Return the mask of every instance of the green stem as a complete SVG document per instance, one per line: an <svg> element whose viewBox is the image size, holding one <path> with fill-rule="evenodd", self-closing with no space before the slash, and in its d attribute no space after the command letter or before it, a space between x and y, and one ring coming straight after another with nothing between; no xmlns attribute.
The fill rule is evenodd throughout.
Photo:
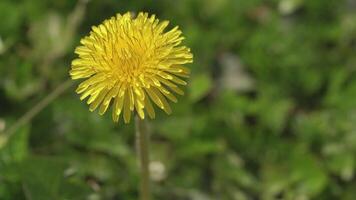
<svg viewBox="0 0 356 200"><path fill-rule="evenodd" d="M141 174L140 179L141 177L140 190L140 200L149 200L150 198L150 193L149 172L149 136L146 130L145 124L143 120L140 119L138 115L135 116L136 134L136 146L139 159L139 162Z"/></svg>
<svg viewBox="0 0 356 200"><path fill-rule="evenodd" d="M38 103L22 116L10 127L6 130L5 129L4 135L9 136L10 136L14 133L20 128L24 125L31 121L33 117L34 117L52 102L59 96L69 88L73 85L73 81L69 80L66 80L66 81L62 83L56 88L47 96Z"/></svg>

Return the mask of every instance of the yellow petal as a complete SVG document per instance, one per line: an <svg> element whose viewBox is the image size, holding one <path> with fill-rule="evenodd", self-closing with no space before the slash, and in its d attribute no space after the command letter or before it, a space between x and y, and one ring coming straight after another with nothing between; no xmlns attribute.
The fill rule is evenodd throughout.
<svg viewBox="0 0 356 200"><path fill-rule="evenodd" d="M159 98L163 105L163 108L162 108L167 114L171 114L172 112L172 111L169 104L164 96L162 95L160 91L155 88L152 87L151 89L158 98Z"/></svg>
<svg viewBox="0 0 356 200"><path fill-rule="evenodd" d="M172 76L172 80L171 81L181 85L187 85L187 83L183 80L175 76L171 75Z"/></svg>
<svg viewBox="0 0 356 200"><path fill-rule="evenodd" d="M176 93L180 95L184 95L184 91L183 91L177 86L171 82L162 78L158 77L157 77L160 81L161 82L167 86L170 88L168 89L170 89Z"/></svg>
<svg viewBox="0 0 356 200"><path fill-rule="evenodd" d="M123 107L124 111L124 121L125 123L129 123L131 115L130 106L130 97L128 92L126 92L124 96L124 103Z"/></svg>
<svg viewBox="0 0 356 200"><path fill-rule="evenodd" d="M146 94L144 101L145 107L148 114L151 119L154 119L155 117L155 112L153 107L147 95Z"/></svg>
<svg viewBox="0 0 356 200"><path fill-rule="evenodd" d="M106 89L105 89L101 91L95 99L90 105L89 109L90 111L94 111L100 104L106 95L108 90Z"/></svg>
<svg viewBox="0 0 356 200"><path fill-rule="evenodd" d="M112 98L116 96L118 92L118 87L115 87L113 88L108 92L103 101L99 109L99 114L102 115L105 113L109 106Z"/></svg>
<svg viewBox="0 0 356 200"><path fill-rule="evenodd" d="M142 100L144 100L145 95L144 92L141 87L136 87L138 86L134 87L134 92L137 96L139 98Z"/></svg>
<svg viewBox="0 0 356 200"><path fill-rule="evenodd" d="M115 122L118 122L120 114L121 114L124 100L124 96L120 96L118 94L115 98L113 106L112 117Z"/></svg>
<svg viewBox="0 0 356 200"><path fill-rule="evenodd" d="M157 87L164 96L165 96L172 101L176 103L178 101L177 99L173 94L163 87Z"/></svg>
<svg viewBox="0 0 356 200"><path fill-rule="evenodd" d="M131 87L128 88L129 100L129 106L131 111L135 110L134 109L134 105L135 101L134 94Z"/></svg>
<svg viewBox="0 0 356 200"><path fill-rule="evenodd" d="M101 82L104 80L105 80L105 76L102 75L104 74L97 74L91 77L79 84L78 88L76 90L77 93L79 94L85 91L89 86L100 83Z"/></svg>
<svg viewBox="0 0 356 200"><path fill-rule="evenodd" d="M137 100L136 98L137 102L135 104L136 111L141 119L144 119L143 103L137 101L139 101L138 97Z"/></svg>
<svg viewBox="0 0 356 200"><path fill-rule="evenodd" d="M153 101L156 105L162 109L164 109L164 105L163 103L155 93L153 90L153 87L149 87L151 88L147 88L145 89L149 96Z"/></svg>

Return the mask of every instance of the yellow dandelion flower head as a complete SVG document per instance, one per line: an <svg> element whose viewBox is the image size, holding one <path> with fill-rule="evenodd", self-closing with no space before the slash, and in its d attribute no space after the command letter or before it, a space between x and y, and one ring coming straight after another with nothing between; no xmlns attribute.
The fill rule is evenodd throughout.
<svg viewBox="0 0 356 200"><path fill-rule="evenodd" d="M177 86L188 84L181 78L188 78L190 70L182 65L193 62L193 56L188 47L180 45L183 40L182 33L177 26L168 31L164 31L170 22L164 21L160 22L154 15L149 16L148 13L140 13L134 18L129 12L123 15L118 14L97 26L93 26L89 36L84 37L80 42L82 44L76 48L75 52L79 57L73 60L71 66L70 75L72 79L87 79L80 83L76 91L80 96L81 100L88 98L89 110L94 112L99 106L99 114L103 115L112 104L112 117L115 122L119 121L120 115L122 112L125 123L130 122L131 112L136 111L141 119L144 119L146 112L150 118L155 118L155 112L151 101L168 114L171 114L171 108L166 99L176 102L177 100L173 93L181 95L185 93Z"/></svg>

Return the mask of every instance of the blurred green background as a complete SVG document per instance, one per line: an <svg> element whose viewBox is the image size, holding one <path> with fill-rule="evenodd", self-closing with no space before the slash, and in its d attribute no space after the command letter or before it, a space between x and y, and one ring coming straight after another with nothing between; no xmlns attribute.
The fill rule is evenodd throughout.
<svg viewBox="0 0 356 200"><path fill-rule="evenodd" d="M145 11L157 14L158 18L171 20L170 28L178 24L186 37L184 44L191 48L196 60L190 66L192 74L184 97L180 97L178 103L173 105L173 115L167 116L160 111L156 120L149 120L149 128L151 135L151 168L154 199L177 200L260 200L356 199L356 37L356 0L152 0L148 1L80 0L0 0L0 132L12 127L22 116L69 78L70 61L75 57L73 52L80 39L88 33L92 25L96 25L117 13ZM134 124L114 124L109 113L103 117L88 111L88 106L75 94L73 86L58 97L27 123L10 135L0 134L0 200L120 200L136 200L139 180L134 143Z"/></svg>

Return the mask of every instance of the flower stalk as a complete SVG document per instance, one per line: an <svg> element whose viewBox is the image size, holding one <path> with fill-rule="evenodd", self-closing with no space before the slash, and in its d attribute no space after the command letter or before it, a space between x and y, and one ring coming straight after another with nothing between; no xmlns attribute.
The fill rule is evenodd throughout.
<svg viewBox="0 0 356 200"><path fill-rule="evenodd" d="M140 200L149 200L150 198L150 186L149 175L150 177L149 170L149 135L147 132L145 121L141 120L137 114L135 117L136 139L136 145L138 157L138 161L140 169L141 178L139 196L140 194Z"/></svg>

